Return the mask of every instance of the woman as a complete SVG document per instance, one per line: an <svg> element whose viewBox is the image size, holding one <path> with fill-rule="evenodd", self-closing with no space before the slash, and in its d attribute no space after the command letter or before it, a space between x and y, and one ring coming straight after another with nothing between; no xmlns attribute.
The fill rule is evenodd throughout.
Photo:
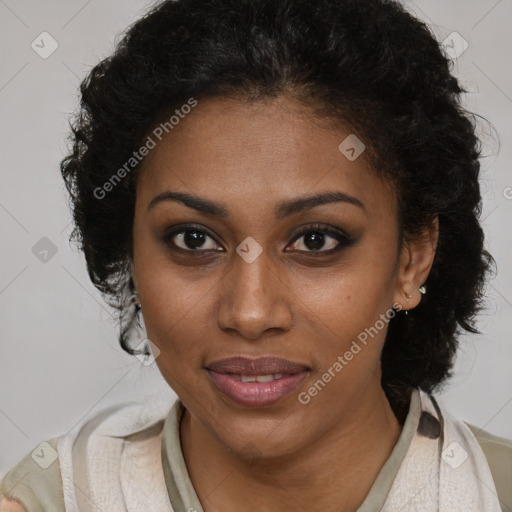
<svg viewBox="0 0 512 512"><path fill-rule="evenodd" d="M76 227L73 237L81 242L92 282L120 313L122 348L148 362L153 360L179 400L127 405L102 412L66 434L42 444L9 472L2 483L2 510L125 510L200 511L265 510L498 512L511 507L512 443L459 421L438 405L433 394L449 376L461 331L477 333L473 321L483 302L483 285L494 260L484 247L480 223L479 148L472 118L459 104L462 89L449 70L449 63L429 29L395 2L383 0L181 0L163 2L132 26L112 56L97 65L82 85L82 107L73 127L73 149L60 168L71 196Z"/></svg>

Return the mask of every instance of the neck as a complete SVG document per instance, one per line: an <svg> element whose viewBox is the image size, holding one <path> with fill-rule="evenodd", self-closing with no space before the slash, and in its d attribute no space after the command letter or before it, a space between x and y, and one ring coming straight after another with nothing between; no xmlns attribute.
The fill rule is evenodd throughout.
<svg viewBox="0 0 512 512"><path fill-rule="evenodd" d="M337 424L321 438L294 453L277 458L261 458L243 459L222 445L186 410L180 428L183 454L192 483L206 512L240 510L240 506L247 510L249 495L255 510L283 510L288 507L310 510L353 512L361 505L371 488L379 472L396 444L402 428L381 388L377 393L368 393L353 411L346 411L347 417L356 418L347 426Z"/></svg>

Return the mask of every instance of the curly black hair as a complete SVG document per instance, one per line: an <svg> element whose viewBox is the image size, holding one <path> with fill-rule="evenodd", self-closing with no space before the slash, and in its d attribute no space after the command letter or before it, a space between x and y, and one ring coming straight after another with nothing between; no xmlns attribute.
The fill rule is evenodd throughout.
<svg viewBox="0 0 512 512"><path fill-rule="evenodd" d="M177 0L160 2L132 25L120 39L113 54L96 65L81 84L81 106L71 123L72 147L60 166L69 193L75 224L70 240L76 240L84 253L90 278L107 302L119 312L121 346L130 354L129 338L134 326L134 306L128 299L135 290L128 263L133 254L132 235L138 162L127 173L126 164L158 123L188 103L214 96L255 101L286 94L312 106L319 117L344 123L366 143L366 153L377 175L390 185L398 200L399 242L414 239L437 215L440 229L437 250L421 303L406 316L401 312L391 319L382 355L382 385L388 396L398 398L403 390L417 387L432 393L450 376L461 330L479 334L473 319L483 307L485 276L496 262L484 248L484 234L480 225L481 203L479 176L482 144L476 133L476 117L461 106L462 87L451 73L451 62L426 24L415 18L400 3L390 0ZM120 186L104 186L125 165Z"/></svg>

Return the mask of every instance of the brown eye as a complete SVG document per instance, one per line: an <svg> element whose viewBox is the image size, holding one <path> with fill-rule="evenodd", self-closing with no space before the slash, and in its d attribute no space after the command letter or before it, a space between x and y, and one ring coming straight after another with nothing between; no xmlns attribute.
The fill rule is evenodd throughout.
<svg viewBox="0 0 512 512"><path fill-rule="evenodd" d="M190 227L183 226L173 229L172 231L165 234L162 238L163 241L172 248L176 248L184 251L195 252L217 250L222 250L215 241L205 230L192 226Z"/></svg>
<svg viewBox="0 0 512 512"><path fill-rule="evenodd" d="M329 227L317 226L311 226L300 233L295 239L291 247L298 252L329 254L340 250L344 247L350 246L355 241L343 233Z"/></svg>
<svg viewBox="0 0 512 512"><path fill-rule="evenodd" d="M315 251L321 249L330 250L335 247L336 247L339 241L330 236L318 231L311 231L306 234L301 236L299 240L304 239L302 243L296 242L294 243L295 249L300 250L311 250Z"/></svg>

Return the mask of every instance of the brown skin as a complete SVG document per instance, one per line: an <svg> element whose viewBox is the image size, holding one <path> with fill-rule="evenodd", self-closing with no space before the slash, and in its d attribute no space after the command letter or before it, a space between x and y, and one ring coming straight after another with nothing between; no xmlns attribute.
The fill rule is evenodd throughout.
<svg viewBox="0 0 512 512"><path fill-rule="evenodd" d="M162 351L156 361L160 371L187 408L181 426L182 449L192 483L206 512L248 510L354 511L362 503L402 431L381 386L380 357L387 330L383 328L306 406L298 402L298 394L309 389L349 348L360 332L371 326L396 303L407 309L417 306L421 297L418 288L425 282L434 259L438 230L437 219L420 240L406 244L398 254L397 204L389 188L375 175L364 154L350 162L337 147L352 132L314 118L307 107L285 95L275 100L251 105L238 101L218 98L202 101L151 152L141 172L137 188L132 274L139 295L148 337ZM213 361L238 355L283 357L312 368L299 390L272 407L251 409L235 405L214 388L204 367ZM340 191L362 200L365 209L343 202L326 204L277 220L273 210L279 202L326 191ZM173 251L159 237L172 226L190 222L208 229L202 249L222 249L202 258L178 235L173 239L184 251ZM157 195L168 190L191 193L224 205L230 212L225 218L199 212L176 201L162 201L148 211L148 204ZM344 231L356 242L331 255L314 256L340 244L328 233L317 251L306 236L297 237L302 228L320 223ZM250 235L260 244L264 252L250 265L235 250Z"/></svg>

